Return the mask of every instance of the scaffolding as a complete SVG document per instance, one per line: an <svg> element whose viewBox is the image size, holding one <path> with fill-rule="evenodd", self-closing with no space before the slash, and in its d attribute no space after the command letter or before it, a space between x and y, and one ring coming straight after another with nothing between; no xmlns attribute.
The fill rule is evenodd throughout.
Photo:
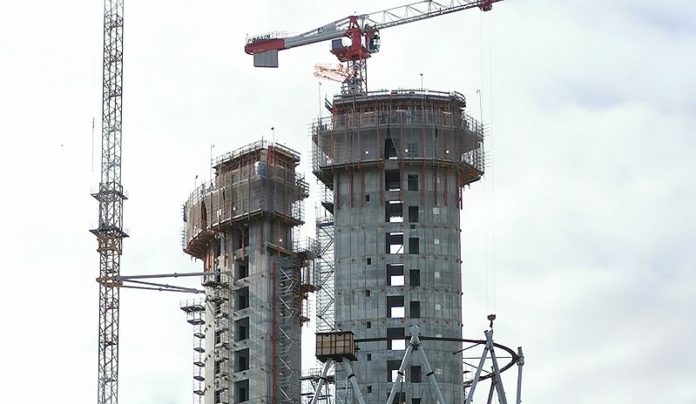
<svg viewBox="0 0 696 404"><path fill-rule="evenodd" d="M304 218L303 200L309 196L309 187L303 175L294 171L300 156L290 149L275 143L260 141L247 146L237 151L223 155L214 161L215 178L196 187L183 206L184 226L182 233L182 246L186 253L201 259L205 256L208 243L214 234L234 227L241 223L271 214L276 219L293 226L302 225ZM291 250L291 237L271 237L274 243L287 251Z"/></svg>
<svg viewBox="0 0 696 404"><path fill-rule="evenodd" d="M295 248L292 254L279 259L273 270L273 274L277 291L274 310L278 330L275 334L277 339L274 344L278 348L274 356L277 363L277 387L280 394L278 403L294 404L294 397L300 396L301 382L301 376L298 369L294 364L301 360L300 338L300 333L295 331L308 319L303 310L304 303L308 298L308 293L316 291L316 281L313 262L317 252L317 243L308 239L306 243L295 242Z"/></svg>
<svg viewBox="0 0 696 404"><path fill-rule="evenodd" d="M316 233L319 250L316 263L317 283L317 289L316 328L317 332L323 332L335 330L334 315L334 303L335 299L334 292L334 243L333 192L327 186L322 186L322 194L321 207L317 207L316 224Z"/></svg>
<svg viewBox="0 0 696 404"><path fill-rule="evenodd" d="M180 309L186 313L187 322L193 326L193 404L204 404L205 384L205 321L204 317L205 313L205 306L203 301L199 300L181 302Z"/></svg>
<svg viewBox="0 0 696 404"><path fill-rule="evenodd" d="M485 166L483 143L485 129L483 125L465 112L466 100L463 95L457 92L450 93L419 89L411 90L373 91L357 97L335 96L331 109L331 116L316 120L312 126L312 158L313 172L328 188L333 189L333 173L335 169L349 169L383 165L385 160L398 160L400 164L419 164L456 168L459 187L478 181L483 174Z"/></svg>

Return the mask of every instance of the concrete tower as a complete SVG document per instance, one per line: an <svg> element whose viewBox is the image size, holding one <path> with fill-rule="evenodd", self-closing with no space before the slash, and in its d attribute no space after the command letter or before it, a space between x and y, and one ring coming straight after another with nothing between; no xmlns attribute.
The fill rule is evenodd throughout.
<svg viewBox="0 0 696 404"><path fill-rule="evenodd" d="M300 403L300 328L303 320L302 301L309 289L311 255L308 249L300 247L293 230L303 223L303 201L308 195L308 183L294 170L300 161L298 153L280 145L261 141L219 157L214 164L215 176L213 182L197 187L184 206L184 252L203 261L204 271L223 273L204 277L203 284L206 288L204 333L198 334L205 339L204 350L200 359L194 361L194 379L201 385L193 390L211 404L246 403Z"/></svg>
<svg viewBox="0 0 696 404"><path fill-rule="evenodd" d="M358 361L352 365L367 403L383 403L387 398L404 352L410 324L418 324L421 328L425 348L446 403L459 403L462 399L462 354L452 354L461 348L461 343L453 340L462 338L460 232L460 213L463 187L480 179L484 169L483 146L483 127L464 112L466 104L463 94L422 90L375 91L357 96L336 95L330 108L332 116L319 122L313 129L313 172L330 191L322 204L333 217L334 269L335 300L333 310L325 306L333 302L318 302L318 311L335 314L335 329L355 332L356 339L385 339L359 343ZM436 403L419 358L414 356L406 370L405 384L394 402L409 403ZM345 380L347 375L338 373L336 381Z"/></svg>

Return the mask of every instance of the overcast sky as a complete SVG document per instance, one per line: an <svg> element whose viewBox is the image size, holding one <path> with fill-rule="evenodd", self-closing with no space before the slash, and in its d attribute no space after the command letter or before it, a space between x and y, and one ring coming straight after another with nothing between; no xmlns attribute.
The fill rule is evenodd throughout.
<svg viewBox="0 0 696 404"><path fill-rule="evenodd" d="M474 10L382 31L382 51L368 62L370 89L420 87L420 72L427 88L465 93L469 100L469 114L481 116L476 89L482 89L483 119L491 128L487 143L491 166L486 180L466 188L462 222L465 336L479 338L488 312L497 312L496 339L509 346L523 346L527 355L523 400L535 404L668 402L696 403L696 320L696 185L696 6L687 0L539 1L506 0L484 15ZM0 162L2 229L0 233L0 298L2 302L0 402L94 402L96 396L98 267L95 238L87 231L97 220L97 203L88 195L98 184L102 11L100 0L29 0L0 3ZM243 50L245 35L277 30L302 32L345 16L402 4L404 0L339 2L318 0L251 2L208 0L142 0L126 2L123 182L131 198L125 203L125 222L132 236L125 241L122 274L194 271L202 267L180 252L181 205L194 185L195 176L208 177L210 144L217 155L275 132L275 139L309 155L309 123L318 116L321 97L337 91L337 83L318 84L311 71L316 62L333 62L326 43L280 52L280 69L257 70ZM191 398L191 330L178 306L183 296L127 290L122 291L120 400L124 403L189 403ZM98 120L93 147L92 117ZM310 176L307 158L301 168ZM311 220L313 200L306 206Z"/></svg>

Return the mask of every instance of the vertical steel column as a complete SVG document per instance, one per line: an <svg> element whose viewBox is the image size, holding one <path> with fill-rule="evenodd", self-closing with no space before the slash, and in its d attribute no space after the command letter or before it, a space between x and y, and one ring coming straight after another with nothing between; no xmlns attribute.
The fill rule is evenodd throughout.
<svg viewBox="0 0 696 404"><path fill-rule="evenodd" d="M344 369L348 374L348 378L350 382L359 404L365 404L365 401L359 388L359 386L349 360L347 359L342 359L340 363Z"/></svg>
<svg viewBox="0 0 696 404"><path fill-rule="evenodd" d="M328 371L334 361L332 360L328 360L324 364L319 380L318 384L316 388L313 396L309 404L316 404L322 388L325 382L327 377Z"/></svg>
<svg viewBox="0 0 696 404"><path fill-rule="evenodd" d="M517 393L516 398L516 404L521 404L521 389L522 373L522 369L524 365L524 357L522 349L522 347L518 347L518 356L519 358L517 363L518 367Z"/></svg>
<svg viewBox="0 0 696 404"><path fill-rule="evenodd" d="M98 399L98 404L116 404L118 400L119 317L119 284L112 278L120 275L120 257L122 253L122 241L127 235L123 230L123 202L126 198L121 183L122 98L123 70L123 25L124 5L123 0L104 0L103 39L102 125L101 173L99 191L91 195L99 202L98 228L90 230L97 238L100 257L99 284Z"/></svg>

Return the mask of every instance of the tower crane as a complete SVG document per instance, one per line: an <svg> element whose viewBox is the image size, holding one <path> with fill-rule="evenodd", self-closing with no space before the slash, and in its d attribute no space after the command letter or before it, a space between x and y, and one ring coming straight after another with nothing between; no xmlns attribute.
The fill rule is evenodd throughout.
<svg viewBox="0 0 696 404"><path fill-rule="evenodd" d="M338 20L298 35L287 36L277 33L269 33L248 38L244 49L247 54L254 55L254 67L278 67L278 51L331 40L331 52L341 62L345 63L349 73L343 82L342 91L349 94L367 93L367 80L366 60L380 50L380 30L473 8L489 11L494 3L503 0L451 0L447 2L431 0L426 0L365 14L353 15ZM347 44L343 42L343 38L348 38Z"/></svg>
<svg viewBox="0 0 696 404"><path fill-rule="evenodd" d="M123 72L123 22L124 0L104 0L103 27L102 126L101 149L101 174L98 192L91 194L99 203L98 226L90 231L97 237L100 260L99 269L99 312L98 373L98 404L118 404L118 385L120 282L115 280L120 274L120 261L123 239L128 236L123 228L123 203L126 198L121 181L122 98Z"/></svg>

